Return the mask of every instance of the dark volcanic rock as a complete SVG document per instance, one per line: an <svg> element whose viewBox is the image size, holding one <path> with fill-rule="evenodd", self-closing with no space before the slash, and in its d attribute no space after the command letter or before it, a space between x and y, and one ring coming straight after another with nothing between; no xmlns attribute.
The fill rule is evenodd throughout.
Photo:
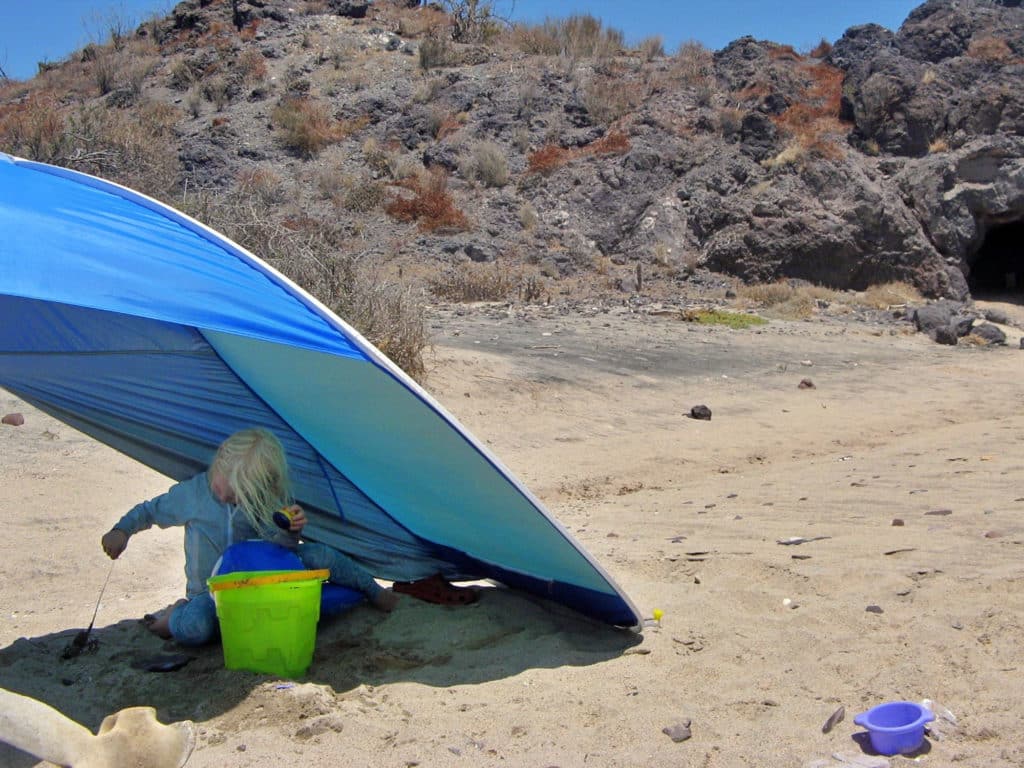
<svg viewBox="0 0 1024 768"><path fill-rule="evenodd" d="M121 163L85 169L152 193L235 192L267 206L252 215L268 230L343 230L348 247L401 260L515 260L553 278L588 275L604 285L639 293L656 278L680 284L709 269L750 282L801 279L833 288L859 290L891 281L909 282L931 299L965 300L980 288L1024 289L1024 265L1013 250L1024 226L1024 7L1019 0L926 0L897 31L870 24L849 28L824 57L805 55L773 42L743 36L716 53L701 50L647 61L631 51L566 59L495 45L465 45L425 34L413 0L399 21L392 4L329 0L299 12L286 0L249 0L237 3L182 0L166 20L144 25L136 32L157 42L138 88L119 83L104 97L59 93L56 101L88 110L98 105L127 125L169 121L159 140L175 159L132 175ZM465 240L442 228L421 245L414 234L423 223L388 216L388 201L424 167L447 174L445 193L469 224ZM953 342L969 332L974 319L951 313L924 332ZM440 47L435 62L412 60L406 38L423 54L429 39ZM67 157L116 157L116 152L81 153L73 146ZM3 146L2 150L30 156L32 145ZM77 64L90 66L99 52L90 47ZM487 183L484 158L501 184Z"/></svg>

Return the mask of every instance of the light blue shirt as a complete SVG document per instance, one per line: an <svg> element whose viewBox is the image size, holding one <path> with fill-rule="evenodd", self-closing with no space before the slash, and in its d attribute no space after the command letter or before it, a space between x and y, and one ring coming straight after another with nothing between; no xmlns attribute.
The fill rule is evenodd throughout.
<svg viewBox="0 0 1024 768"><path fill-rule="evenodd" d="M136 505L113 526L131 536L155 525L161 528L184 526L185 571L187 580L186 596L190 599L209 590L206 581L212 574L217 562L227 547L234 542L261 537L242 512L236 506L219 501L211 491L207 473L203 472L190 479L175 484L166 493ZM270 540L293 549L297 543L298 538L282 531Z"/></svg>

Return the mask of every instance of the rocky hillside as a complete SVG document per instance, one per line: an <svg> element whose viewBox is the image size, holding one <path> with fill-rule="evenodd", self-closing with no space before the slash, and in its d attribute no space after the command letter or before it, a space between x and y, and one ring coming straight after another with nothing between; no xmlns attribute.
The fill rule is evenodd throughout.
<svg viewBox="0 0 1024 768"><path fill-rule="evenodd" d="M32 81L0 83L0 149L114 178L180 207L245 244L333 303L356 269L378 284L385 278L429 285L435 293L473 293L473 263L488 262L490 288L534 299L590 288L631 292L658 286L664 292L720 274L749 283L796 278L837 289L859 290L890 281L908 282L928 297L968 298L972 293L1024 287L1024 8L1019 0L927 0L897 32L866 24L809 52L746 37L715 53L693 43L666 54L656 39L626 49L620 34L587 17L513 28L404 1L184 0L167 16L132 30L111 29L111 39L42 69Z"/></svg>

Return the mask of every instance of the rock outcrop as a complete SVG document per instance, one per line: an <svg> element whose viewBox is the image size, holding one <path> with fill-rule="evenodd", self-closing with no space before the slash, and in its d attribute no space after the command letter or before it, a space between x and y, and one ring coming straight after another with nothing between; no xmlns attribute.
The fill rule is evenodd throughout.
<svg viewBox="0 0 1024 768"><path fill-rule="evenodd" d="M510 45L459 45L437 9L403 1L328 0L319 13L303 13L282 0L230 4L185 0L165 20L138 30L158 44L159 60L148 63L146 80L103 97L110 118L161 102L173 109L179 189L242 189L252 202L252 179L276 180L260 213L288 228L309 220L352 235L335 241L367 258L403 263L430 261L442 267L464 261L530 264L550 278L610 272L608 283L635 290L643 277L687 281L702 267L753 282L797 278L840 289L860 289L894 280L911 283L928 296L962 301L979 290L1024 288L1024 101L1024 8L1019 0L927 0L895 32L873 24L851 28L833 45L801 55L786 46L745 37L714 53L692 46L668 57L629 51L574 57L525 52ZM410 175L425 168L448 175L448 192L468 225L433 229L388 217L381 204L407 188ZM329 150L285 142L278 108L297 104L323 113L339 136ZM95 165L106 153L66 151L55 160L146 189L149 179L167 180L167 172L123 176L123 165ZM17 155L38 152L36 144L0 145ZM68 104L87 97L68 93L56 100Z"/></svg>

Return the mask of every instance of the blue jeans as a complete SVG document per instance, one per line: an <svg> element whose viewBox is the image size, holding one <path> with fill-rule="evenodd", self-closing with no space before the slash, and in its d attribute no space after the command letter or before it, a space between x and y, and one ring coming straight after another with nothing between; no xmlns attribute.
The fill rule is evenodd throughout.
<svg viewBox="0 0 1024 768"><path fill-rule="evenodd" d="M324 544L312 542L301 542L296 552L306 568L311 570L326 569L330 572L329 582L362 592L372 602L382 590L371 574L346 555Z"/></svg>
<svg viewBox="0 0 1024 768"><path fill-rule="evenodd" d="M369 572L341 552L323 544L303 541L298 547L297 553L303 564L309 570L328 569L332 583L360 591L372 601L382 589ZM199 646L215 640L219 634L219 624L214 601L210 593L206 592L193 598L173 610L169 622L169 627L175 642L187 646Z"/></svg>
<svg viewBox="0 0 1024 768"><path fill-rule="evenodd" d="M177 607L172 611L169 622L169 627L175 641L181 645L190 646L198 646L203 645L215 639L219 634L219 624L213 599L210 593L206 592L191 599L186 603Z"/></svg>

